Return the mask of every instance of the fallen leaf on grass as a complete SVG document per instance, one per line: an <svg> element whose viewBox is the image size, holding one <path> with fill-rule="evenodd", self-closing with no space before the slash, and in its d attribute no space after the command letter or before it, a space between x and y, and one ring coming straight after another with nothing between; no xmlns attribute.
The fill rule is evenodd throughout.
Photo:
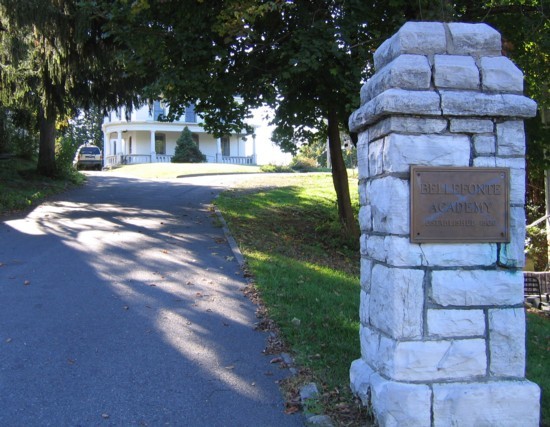
<svg viewBox="0 0 550 427"><path fill-rule="evenodd" d="M285 409L284 413L289 415L292 414L296 413L300 411L300 407L297 405L290 405L292 406L288 406L287 409Z"/></svg>

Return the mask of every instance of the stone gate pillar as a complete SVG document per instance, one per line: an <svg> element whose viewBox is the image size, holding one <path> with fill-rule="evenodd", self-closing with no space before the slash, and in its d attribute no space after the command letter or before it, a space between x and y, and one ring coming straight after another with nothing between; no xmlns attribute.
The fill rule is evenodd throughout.
<svg viewBox="0 0 550 427"><path fill-rule="evenodd" d="M350 374L352 390L370 404L381 426L406 426L539 425L540 388L525 379L525 317L523 305L523 246L524 242L525 142L523 119L536 115L536 103L523 96L523 75L510 60L502 56L500 34L485 24L407 23L378 49L374 56L375 74L361 89L361 107L350 116L350 129L360 134L358 141L361 243L361 288L360 321L361 358L352 363ZM411 222L420 220L411 216L411 196L412 192L432 192L438 202L426 208L435 215L419 218L432 234L451 232L455 239L416 242L411 233ZM498 187L481 187L478 202L469 202L471 178L482 169L498 168ZM415 178L411 180L412 165L443 169L443 178L417 190ZM494 237L492 214L498 209L507 228ZM467 169L461 171L462 183L445 178L445 174L458 167ZM496 209L494 205L505 200L506 206ZM473 242L460 241L473 235ZM489 237L479 237L487 230Z"/></svg>

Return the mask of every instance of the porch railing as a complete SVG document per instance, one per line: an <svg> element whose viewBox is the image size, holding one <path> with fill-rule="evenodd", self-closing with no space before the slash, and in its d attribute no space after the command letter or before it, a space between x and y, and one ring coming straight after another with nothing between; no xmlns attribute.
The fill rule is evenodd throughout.
<svg viewBox="0 0 550 427"><path fill-rule="evenodd" d="M120 165L150 163L170 163L173 156L164 154L157 154L153 156L144 154L129 154L125 155L118 154L105 157L105 167L112 167ZM255 160L254 156L224 156L218 155L216 156L207 156L207 161L227 164L250 165L255 165Z"/></svg>
<svg viewBox="0 0 550 427"><path fill-rule="evenodd" d="M159 163L170 163L173 156L172 155L160 154L156 154L156 162Z"/></svg>
<svg viewBox="0 0 550 427"><path fill-rule="evenodd" d="M150 163L151 161L151 155L131 154L129 155L122 155L121 158L122 164L133 164Z"/></svg>
<svg viewBox="0 0 550 427"><path fill-rule="evenodd" d="M253 156L221 156L221 163L228 164L250 165L254 165L254 160Z"/></svg>

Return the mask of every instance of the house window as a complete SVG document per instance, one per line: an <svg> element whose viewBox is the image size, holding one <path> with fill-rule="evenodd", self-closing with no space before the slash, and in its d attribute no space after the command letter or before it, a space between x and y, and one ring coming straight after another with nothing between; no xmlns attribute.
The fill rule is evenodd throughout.
<svg viewBox="0 0 550 427"><path fill-rule="evenodd" d="M165 134L159 133L161 134L155 134L155 150L156 154L166 154L166 138Z"/></svg>
<svg viewBox="0 0 550 427"><path fill-rule="evenodd" d="M226 136L221 138L221 142L222 154L224 156L230 156L230 141L229 136Z"/></svg>
<svg viewBox="0 0 550 427"><path fill-rule="evenodd" d="M129 154L132 154L133 150L132 149L132 138L130 135L129 140Z"/></svg>
<svg viewBox="0 0 550 427"><path fill-rule="evenodd" d="M164 116L164 108L160 101L154 101L153 106L153 116L155 121L163 120Z"/></svg>
<svg viewBox="0 0 550 427"><path fill-rule="evenodd" d="M196 121L195 107L194 104L190 104L190 105L186 107L185 112L185 122L191 123L195 123Z"/></svg>
<svg viewBox="0 0 550 427"><path fill-rule="evenodd" d="M193 142L194 141L198 148L199 146L200 148L199 141L199 135L194 133L192 135Z"/></svg>

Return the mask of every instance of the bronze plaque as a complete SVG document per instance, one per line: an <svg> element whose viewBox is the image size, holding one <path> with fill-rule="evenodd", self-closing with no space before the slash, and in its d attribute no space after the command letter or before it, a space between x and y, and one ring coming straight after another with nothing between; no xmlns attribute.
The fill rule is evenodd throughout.
<svg viewBox="0 0 550 427"><path fill-rule="evenodd" d="M411 242L420 243L497 242L509 242L509 168L464 168L452 167L446 168L411 166Z"/></svg>

